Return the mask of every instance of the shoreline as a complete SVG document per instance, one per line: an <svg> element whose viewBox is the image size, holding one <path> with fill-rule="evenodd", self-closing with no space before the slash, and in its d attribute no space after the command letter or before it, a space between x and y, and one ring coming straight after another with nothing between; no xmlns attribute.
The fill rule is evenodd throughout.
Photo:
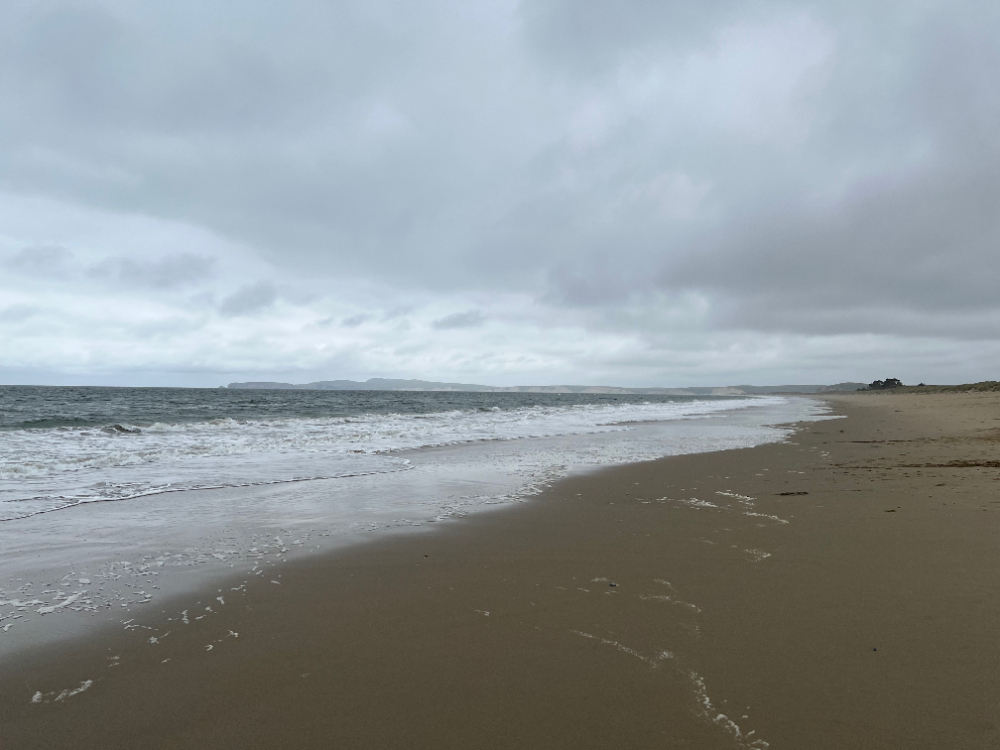
<svg viewBox="0 0 1000 750"><path fill-rule="evenodd" d="M789 441L739 450L678 456L563 478L532 502L363 546L287 563L240 590L186 597L214 609L200 621L189 606L189 624L151 611L133 626L15 658L0 680L0 739L14 747L181 747L347 746L666 747L987 747L996 746L1000 577L996 572L997 468L946 465L953 460L984 464L997 457L1000 397L993 394L897 397L823 396L848 419L800 424Z"/></svg>
<svg viewBox="0 0 1000 750"><path fill-rule="evenodd" d="M0 546L3 550L0 585L0 665L21 649L84 635L104 623L124 622L147 609L158 610L177 595L204 590L235 575L248 577L271 565L308 554L326 554L358 544L380 543L381 537L527 501L564 476L622 462L623 453L634 462L667 454L720 449L782 438L785 431L765 425L815 417L815 407L786 399L723 411L715 417L638 422L625 431L472 442L396 452L385 458L408 464L410 472L388 471L329 479L151 494L131 500L97 502L0 524Z"/></svg>

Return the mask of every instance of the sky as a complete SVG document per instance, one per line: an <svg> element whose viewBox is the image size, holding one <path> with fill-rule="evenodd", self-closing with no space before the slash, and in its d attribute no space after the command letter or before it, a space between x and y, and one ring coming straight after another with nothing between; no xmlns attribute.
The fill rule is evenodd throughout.
<svg viewBox="0 0 1000 750"><path fill-rule="evenodd" d="M958 383L1000 378L1000 6L992 0L842 0L838 2L639 0L496 0L319 0L121 3L116 0L11 0L0 5L0 383L213 386L240 380L306 381L398 377L505 385L569 383L648 386L862 382L894 376L908 383Z"/></svg>

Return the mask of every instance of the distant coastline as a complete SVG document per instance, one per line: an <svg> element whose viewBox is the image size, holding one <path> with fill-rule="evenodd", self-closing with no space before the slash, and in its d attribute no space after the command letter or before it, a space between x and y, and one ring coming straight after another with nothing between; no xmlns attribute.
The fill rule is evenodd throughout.
<svg viewBox="0 0 1000 750"><path fill-rule="evenodd" d="M560 385L542 386L512 386L506 387L475 384L440 382L409 379L370 378L366 381L336 380L297 384L274 382L236 382L228 384L227 389L304 390L345 390L477 392L496 392L525 393L638 394L689 396L725 396L792 393L820 393L854 391L864 387L864 383L842 383L831 385L789 385L767 386L738 385L734 386L674 388L657 387L645 388L632 388L609 386Z"/></svg>

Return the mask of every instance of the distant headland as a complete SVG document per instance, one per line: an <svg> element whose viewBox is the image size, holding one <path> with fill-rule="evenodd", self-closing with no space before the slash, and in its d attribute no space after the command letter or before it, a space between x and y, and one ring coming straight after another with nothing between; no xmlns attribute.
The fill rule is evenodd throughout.
<svg viewBox="0 0 1000 750"><path fill-rule="evenodd" d="M665 387L634 388L607 386L562 385L538 386L513 386L505 387L474 384L441 382L410 379L371 378L365 381L340 380L320 381L304 384L293 384L277 382L238 382L228 384L227 389L315 390L396 391L547 393L565 394L570 393L593 394L634 394L696 396L710 395L721 396L750 395L785 393L815 393L853 391L863 388L867 384L850 382L831 385L792 385L760 386L744 385L711 387L663 388Z"/></svg>

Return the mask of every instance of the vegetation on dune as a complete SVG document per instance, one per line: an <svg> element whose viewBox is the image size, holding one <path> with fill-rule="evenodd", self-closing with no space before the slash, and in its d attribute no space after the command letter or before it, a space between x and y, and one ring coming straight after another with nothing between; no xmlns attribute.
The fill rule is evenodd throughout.
<svg viewBox="0 0 1000 750"><path fill-rule="evenodd" d="M865 388L858 389L858 392L869 393L873 392L906 393L957 393L980 392L1000 392L1000 381L983 381L971 384L947 385L930 385L920 384L916 386L905 386L897 379L890 378L883 381L875 381Z"/></svg>
<svg viewBox="0 0 1000 750"><path fill-rule="evenodd" d="M897 378L888 378L884 380L875 380L867 386L866 390L882 390L903 387L903 383Z"/></svg>

